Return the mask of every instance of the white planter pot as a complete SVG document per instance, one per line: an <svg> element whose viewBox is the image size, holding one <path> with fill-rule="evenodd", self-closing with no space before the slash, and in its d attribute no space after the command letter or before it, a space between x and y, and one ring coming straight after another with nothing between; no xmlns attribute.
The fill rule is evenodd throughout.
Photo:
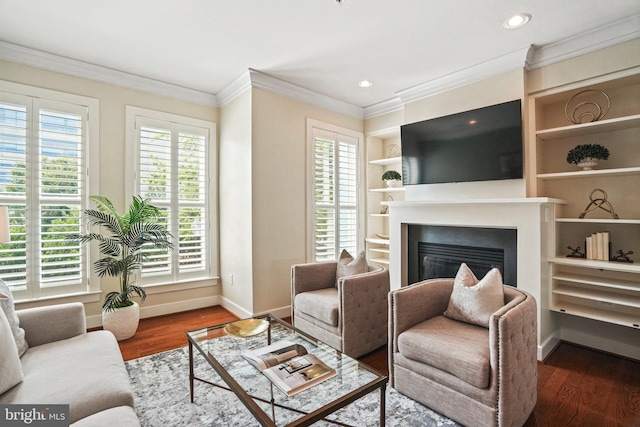
<svg viewBox="0 0 640 427"><path fill-rule="evenodd" d="M118 341L125 340L133 336L136 332L138 327L140 316L138 304L134 302L132 306L117 309L113 311L103 311L102 318L103 329L112 332Z"/></svg>
<svg viewBox="0 0 640 427"><path fill-rule="evenodd" d="M384 180L384 183L385 181L387 187L399 187L401 182L400 180Z"/></svg>
<svg viewBox="0 0 640 427"><path fill-rule="evenodd" d="M577 162L577 166L583 168L581 169L585 171L589 170L593 170L598 164L598 161L594 159L584 159L584 160L578 163Z"/></svg>

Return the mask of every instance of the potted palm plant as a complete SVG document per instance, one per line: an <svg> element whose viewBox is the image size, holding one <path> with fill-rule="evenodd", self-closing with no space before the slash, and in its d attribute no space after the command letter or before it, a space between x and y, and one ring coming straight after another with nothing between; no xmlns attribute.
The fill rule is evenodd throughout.
<svg viewBox="0 0 640 427"><path fill-rule="evenodd" d="M103 329L112 331L119 341L129 338L135 334L139 321L139 305L132 299L136 294L142 303L147 297L144 288L131 281L132 277L142 266L143 258L142 245L150 245L157 249L166 250L172 249L171 236L164 225L158 222L159 210L145 199L134 196L127 212L122 215L117 211L110 200L102 196L91 196L90 199L96 203L97 209L88 209L84 210L85 222L90 226L100 226L107 233L90 233L72 236L69 238L84 243L94 241L98 241L101 258L94 262L94 269L99 277L110 276L119 278L120 283L119 290L110 292L106 295L102 309Z"/></svg>

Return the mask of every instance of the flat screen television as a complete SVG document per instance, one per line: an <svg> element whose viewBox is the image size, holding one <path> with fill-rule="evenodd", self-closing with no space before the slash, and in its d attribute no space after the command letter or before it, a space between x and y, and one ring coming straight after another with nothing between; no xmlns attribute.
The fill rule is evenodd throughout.
<svg viewBox="0 0 640 427"><path fill-rule="evenodd" d="M482 181L517 179L523 179L523 147L521 99L401 126L403 184L408 185Z"/></svg>

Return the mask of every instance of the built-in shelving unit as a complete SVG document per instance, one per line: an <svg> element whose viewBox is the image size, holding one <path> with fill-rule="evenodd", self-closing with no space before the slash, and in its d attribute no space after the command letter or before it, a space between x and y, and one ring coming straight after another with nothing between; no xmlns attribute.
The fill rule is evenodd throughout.
<svg viewBox="0 0 640 427"><path fill-rule="evenodd" d="M550 197L565 200L567 204L557 207L553 251L548 257L550 274L548 310L555 312L640 329L640 192L640 77L640 70L629 70L607 78L603 77L579 87L557 88L530 96L530 119L535 126L532 136L535 147L533 160L530 164L535 172L535 179L532 185L532 195ZM605 118L589 123L573 124L565 116L565 105L577 93L590 89L605 91L611 101L611 107ZM569 248L580 246L584 252L584 240L590 233L610 232L611 257L619 250L635 252L629 257L636 262L625 262L568 257ZM596 170L583 171L565 161L569 150L579 144L597 144L607 147L610 153L609 160L600 162ZM597 208L587 213L584 218L579 218L581 212L589 206L591 192L596 189L603 189L620 219L615 219L608 212ZM603 194L596 191L596 199Z"/></svg>
<svg viewBox="0 0 640 427"><path fill-rule="evenodd" d="M384 210L383 202L392 200L397 201L404 201L404 186L387 187L381 178L383 173L388 170L395 170L401 173L401 157L398 151L401 145L399 126L377 132L367 134L366 154L367 194L367 228L365 242L369 261L389 267L389 239L384 237L388 236L389 230L388 220L389 216Z"/></svg>

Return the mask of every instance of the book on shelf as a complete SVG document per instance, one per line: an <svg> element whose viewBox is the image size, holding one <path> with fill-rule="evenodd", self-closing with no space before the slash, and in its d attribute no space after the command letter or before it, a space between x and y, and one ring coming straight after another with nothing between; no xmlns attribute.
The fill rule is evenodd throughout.
<svg viewBox="0 0 640 427"><path fill-rule="evenodd" d="M586 259L609 261L611 249L610 248L610 237L609 232L598 232L586 237Z"/></svg>
<svg viewBox="0 0 640 427"><path fill-rule="evenodd" d="M314 355L308 353L304 346L289 341L283 340L270 345L242 353L242 357L259 370L268 378L283 392L289 397L336 375L336 371L327 365Z"/></svg>

